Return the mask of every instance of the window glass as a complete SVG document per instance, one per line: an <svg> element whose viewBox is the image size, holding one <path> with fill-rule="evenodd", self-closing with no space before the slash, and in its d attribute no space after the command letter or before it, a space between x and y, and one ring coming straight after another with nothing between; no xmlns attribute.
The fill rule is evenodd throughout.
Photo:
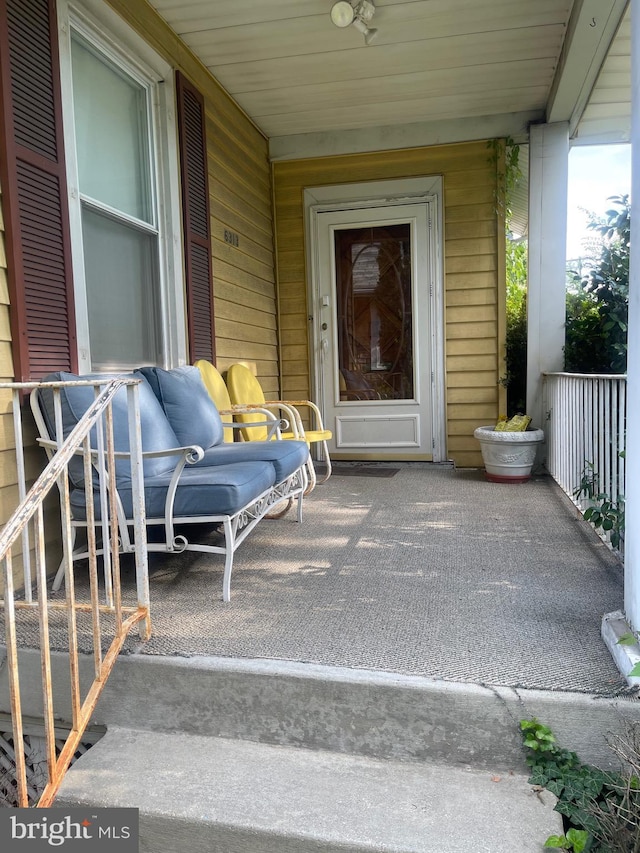
<svg viewBox="0 0 640 853"><path fill-rule="evenodd" d="M413 344L412 325L411 238L409 224L339 230L335 232L335 250L338 312L338 349L342 400L410 400L414 398Z"/></svg>
<svg viewBox="0 0 640 853"><path fill-rule="evenodd" d="M149 128L146 88L103 57L98 57L84 41L74 36L72 45L73 92L79 181L81 193L104 204L149 223L154 224L149 173Z"/></svg>
<svg viewBox="0 0 640 853"><path fill-rule="evenodd" d="M156 330L158 326L158 309L156 294L156 240L154 236L122 224L111 218L85 208L82 213L84 257L85 261L88 313L92 368L99 370L129 369L145 364L161 362Z"/></svg>

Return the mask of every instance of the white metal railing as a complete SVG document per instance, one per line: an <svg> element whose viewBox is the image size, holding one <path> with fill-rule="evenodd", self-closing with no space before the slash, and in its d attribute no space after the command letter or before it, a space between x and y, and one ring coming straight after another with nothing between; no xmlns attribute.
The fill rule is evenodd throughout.
<svg viewBox="0 0 640 853"><path fill-rule="evenodd" d="M23 717L20 683L19 647L26 644L22 638L25 631L32 646L34 634L38 638L42 664L42 700L47 758L47 783L36 805L49 806L80 743L104 685L127 636L137 624L142 640L151 636L139 406L137 381L117 379L76 383L94 387L95 401L67 438L63 441L60 390L66 383L1 383L0 389L11 389L12 395L20 504L0 533L0 554L4 583L3 600L8 674L16 771L16 806L25 807L30 803L23 748ZM134 527L137 605L124 607L120 579L119 543L121 539L115 504L115 459L112 410L113 397L125 386L127 394L132 487L134 499ZM57 437L47 467L27 492L24 459L22 405L25 393L47 387L53 395ZM57 635L64 631L70 667L70 733L63 747L56 746L57 729L52 678L50 628L53 621ZM68 470L70 461L79 454L82 458L84 483L95 485L85 490L86 523L83 532L87 539L88 582L81 593L75 574L73 555L76 527L71 514ZM80 682L78 614L89 614L95 678L83 695ZM51 599L47 587L47 542L62 542L65 588L64 601ZM58 487L60 512L45 514L43 506L46 497ZM103 580L98 577L98 557L101 553L104 567ZM98 451L91 449L91 436L97 443ZM17 581L20 562L23 582ZM100 507L101 519L96 520L96 507Z"/></svg>
<svg viewBox="0 0 640 853"><path fill-rule="evenodd" d="M544 410L546 414L547 470L573 502L583 511L594 503L584 489L580 495L581 486L587 485L594 495L606 495L617 505L625 494L626 375L601 375L554 373L544 375Z"/></svg>

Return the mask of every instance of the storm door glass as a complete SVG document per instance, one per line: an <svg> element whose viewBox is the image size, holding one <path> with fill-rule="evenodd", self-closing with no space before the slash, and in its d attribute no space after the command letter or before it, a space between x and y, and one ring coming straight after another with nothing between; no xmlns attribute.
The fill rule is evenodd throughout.
<svg viewBox="0 0 640 853"><path fill-rule="evenodd" d="M412 286L410 225L406 223L335 231L336 282L337 290L337 335L340 399L346 401L414 400L413 336L412 327Z"/></svg>

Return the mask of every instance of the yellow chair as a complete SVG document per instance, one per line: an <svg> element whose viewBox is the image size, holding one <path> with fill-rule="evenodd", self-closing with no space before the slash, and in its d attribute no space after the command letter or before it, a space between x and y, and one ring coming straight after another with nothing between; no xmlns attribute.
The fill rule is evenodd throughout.
<svg viewBox="0 0 640 853"><path fill-rule="evenodd" d="M220 415L223 423L234 423L234 415L240 411L246 411L246 407L233 405L231 401L227 387L221 374L212 363L204 359L198 359L193 363L199 370L204 384ZM268 409L263 409L261 413L254 416L260 421L260 427L262 431L261 437L265 440L274 437L280 437L279 424L275 416ZM230 443L234 441L235 428L224 428L224 443Z"/></svg>
<svg viewBox="0 0 640 853"><path fill-rule="evenodd" d="M222 376L212 363L204 359L199 359L193 363L199 370L204 384L208 392L220 414L223 423L233 423L233 418L232 405L226 385ZM224 428L224 442L231 443L234 441L234 432L232 428Z"/></svg>
<svg viewBox="0 0 640 853"><path fill-rule="evenodd" d="M250 369L241 363L231 364L227 372L227 386L232 404L252 409L275 409L290 422L290 431L281 433L283 439L303 439L309 445L316 443L320 445L326 468L326 475L318 482L324 482L330 477L332 469L327 443L332 437L332 432L324 427L318 407L312 401L266 400L261 385ZM239 412L235 416L239 423L246 424L241 431L245 440L264 440L266 436L264 427L250 425L261 419L257 412ZM304 426L298 408L303 407L309 410L313 426L307 430ZM311 457L308 464L309 472L309 492L313 489L317 481L315 469Z"/></svg>

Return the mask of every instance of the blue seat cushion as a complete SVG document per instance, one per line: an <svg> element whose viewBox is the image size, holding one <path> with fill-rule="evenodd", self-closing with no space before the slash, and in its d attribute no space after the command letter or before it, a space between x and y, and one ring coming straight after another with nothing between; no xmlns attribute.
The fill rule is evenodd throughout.
<svg viewBox="0 0 640 853"><path fill-rule="evenodd" d="M306 442L290 440L276 440L274 441L257 441L220 444L205 451L204 458L196 464L195 468L214 466L235 462L258 461L269 461L275 469L276 483L281 483L298 469L305 464L309 455L309 450Z"/></svg>
<svg viewBox="0 0 640 853"><path fill-rule="evenodd" d="M139 392L142 446L144 452L164 450L179 446L179 442L150 386L144 377L131 374L89 374L81 376L64 372L58 372L48 376L42 381L49 382L83 380L103 380L120 376L140 379ZM96 398L93 386L65 386L60 391L64 438L66 438ZM122 387L115 396L112 405L113 415L114 445L116 452L129 452L128 390ZM178 460L176 456L145 459L144 466L144 477L158 476L173 471ZM53 437L55 419L52 389L44 387L40 391L41 409L50 433ZM75 486L82 486L84 482L82 458L76 456L69 465L70 479ZM116 480L118 485L130 481L130 465L128 459L116 460ZM91 433L91 449L97 449L97 437L95 427Z"/></svg>
<svg viewBox="0 0 640 853"><path fill-rule="evenodd" d="M183 446L198 445L204 449L221 444L223 440L223 427L219 413L203 382L198 368L191 366L186 366L167 370L157 367L143 367L136 371L147 379L165 413L168 420L179 441Z"/></svg>
<svg viewBox="0 0 640 853"><path fill-rule="evenodd" d="M275 470L269 462L253 461L201 468L190 467L183 470L175 496L173 516L177 522L180 518L231 515L250 503L275 484ZM145 479L145 505L147 518L163 518L167 491L171 477L163 475ZM70 500L75 520L86 520L85 491L77 489L71 493ZM133 508L131 487L126 485L118 491L127 518L132 519ZM94 504L96 518L100 518L99 495L94 492Z"/></svg>

